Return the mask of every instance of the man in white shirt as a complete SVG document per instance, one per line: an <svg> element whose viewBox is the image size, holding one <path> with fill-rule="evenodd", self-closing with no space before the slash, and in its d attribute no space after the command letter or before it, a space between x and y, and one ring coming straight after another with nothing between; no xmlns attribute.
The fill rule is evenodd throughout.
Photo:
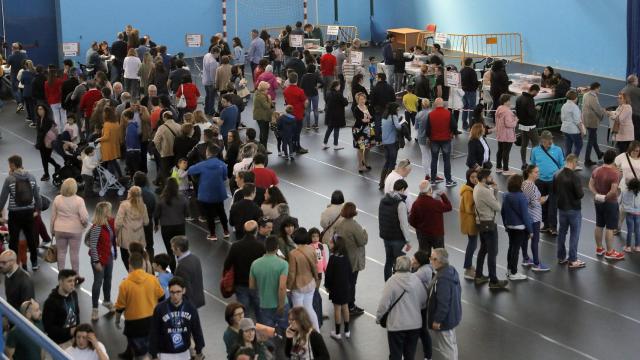
<svg viewBox="0 0 640 360"><path fill-rule="evenodd" d="M385 180L384 191L385 194L393 192L393 187L396 181L402 179L404 180L410 173L412 169L411 164L409 159L404 159L399 162L395 169L388 174Z"/></svg>
<svg viewBox="0 0 640 360"><path fill-rule="evenodd" d="M216 72L219 64L216 59L220 51L218 47L212 46L207 54L203 58L202 82L205 89L205 96L204 113L210 116L214 116L215 108L216 87L215 89Z"/></svg>

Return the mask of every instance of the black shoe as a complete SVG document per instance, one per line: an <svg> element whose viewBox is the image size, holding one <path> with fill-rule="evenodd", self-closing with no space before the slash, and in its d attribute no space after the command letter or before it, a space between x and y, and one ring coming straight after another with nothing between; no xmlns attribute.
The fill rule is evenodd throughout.
<svg viewBox="0 0 640 360"><path fill-rule="evenodd" d="M300 154L304 154L308 153L308 150L304 148L301 148L295 153Z"/></svg>
<svg viewBox="0 0 640 360"><path fill-rule="evenodd" d="M84 284L85 278L83 277L77 277L76 280L76 287L79 287L83 282Z"/></svg>
<svg viewBox="0 0 640 360"><path fill-rule="evenodd" d="M489 288L492 289L504 289L507 287L508 283L508 281L506 280L499 280L495 282L489 282Z"/></svg>
<svg viewBox="0 0 640 360"><path fill-rule="evenodd" d="M597 164L589 159L584 162L584 164L586 167L590 167L595 165Z"/></svg>
<svg viewBox="0 0 640 360"><path fill-rule="evenodd" d="M489 282L490 279L487 277L483 275L479 276L476 276L474 279L475 284L477 285L481 285L487 282Z"/></svg>
<svg viewBox="0 0 640 360"><path fill-rule="evenodd" d="M349 312L351 316L356 316L364 314L364 309L357 307L359 306L354 306L354 307L349 309Z"/></svg>
<svg viewBox="0 0 640 360"><path fill-rule="evenodd" d="M48 175L43 175L40 180L43 181L48 181L50 180L50 176Z"/></svg>
<svg viewBox="0 0 640 360"><path fill-rule="evenodd" d="M521 170L524 171L527 169L528 165L528 163L527 165L526 163L522 165Z"/></svg>
<svg viewBox="0 0 640 360"><path fill-rule="evenodd" d="M603 157L604 153L601 152L598 154L597 155L598 160L601 160Z"/></svg>

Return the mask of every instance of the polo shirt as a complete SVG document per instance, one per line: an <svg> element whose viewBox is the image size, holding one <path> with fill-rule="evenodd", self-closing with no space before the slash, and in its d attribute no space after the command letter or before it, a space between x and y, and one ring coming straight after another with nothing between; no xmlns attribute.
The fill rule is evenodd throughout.
<svg viewBox="0 0 640 360"><path fill-rule="evenodd" d="M267 309L274 309L278 307L278 300L279 280L282 275L287 276L289 267L287 262L274 254L267 254L262 257L254 261L250 269L250 276L254 278L258 291L260 302L260 308ZM287 299L285 296L285 304L287 304Z"/></svg>

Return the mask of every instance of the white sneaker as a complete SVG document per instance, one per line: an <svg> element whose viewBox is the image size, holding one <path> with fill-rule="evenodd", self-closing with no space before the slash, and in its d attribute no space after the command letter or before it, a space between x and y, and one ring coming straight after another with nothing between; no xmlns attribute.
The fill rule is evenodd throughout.
<svg viewBox="0 0 640 360"><path fill-rule="evenodd" d="M284 153L285 152L282 151L278 152L278 156L281 157L285 156L284 155Z"/></svg>
<svg viewBox="0 0 640 360"><path fill-rule="evenodd" d="M323 144L323 150L329 149L331 147L327 144Z"/></svg>
<svg viewBox="0 0 640 360"><path fill-rule="evenodd" d="M336 331L331 331L330 334L331 337L336 340L341 340L341 335L336 333L334 332Z"/></svg>
<svg viewBox="0 0 640 360"><path fill-rule="evenodd" d="M508 280L513 281L527 280L527 276L523 274L519 273L514 274L508 273L507 276Z"/></svg>
<svg viewBox="0 0 640 360"><path fill-rule="evenodd" d="M350 339L351 334L350 331L349 332L345 332L344 335L346 339Z"/></svg>

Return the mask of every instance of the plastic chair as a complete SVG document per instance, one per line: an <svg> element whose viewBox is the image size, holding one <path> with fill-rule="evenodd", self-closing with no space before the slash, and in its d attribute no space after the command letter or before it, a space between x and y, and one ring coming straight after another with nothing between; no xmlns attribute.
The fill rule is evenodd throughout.
<svg viewBox="0 0 640 360"><path fill-rule="evenodd" d="M425 28L426 31L431 33L435 33L436 31L436 24L428 24Z"/></svg>

